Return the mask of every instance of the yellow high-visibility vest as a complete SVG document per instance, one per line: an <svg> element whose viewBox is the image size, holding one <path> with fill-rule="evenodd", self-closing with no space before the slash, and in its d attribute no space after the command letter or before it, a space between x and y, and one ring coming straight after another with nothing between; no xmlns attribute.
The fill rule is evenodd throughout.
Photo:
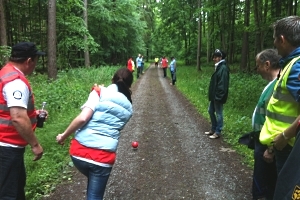
<svg viewBox="0 0 300 200"><path fill-rule="evenodd" d="M266 145L271 146L271 143L278 134L280 134L288 128L295 120L300 114L300 105L294 98L290 93L287 88L287 81L292 67L297 60L300 59L300 56L291 60L283 70L282 75L275 85L274 89L273 94L267 106L266 116L266 120L263 126L260 135L260 139L259 137L261 143ZM296 138L291 138L288 143L293 147Z"/></svg>

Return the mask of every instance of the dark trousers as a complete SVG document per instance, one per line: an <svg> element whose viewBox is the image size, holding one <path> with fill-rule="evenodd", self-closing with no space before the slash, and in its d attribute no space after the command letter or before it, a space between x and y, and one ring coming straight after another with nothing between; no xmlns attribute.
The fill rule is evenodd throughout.
<svg viewBox="0 0 300 200"><path fill-rule="evenodd" d="M285 163L289 156L290 152L291 152L293 147L288 144L280 151L275 148L274 149L275 153L276 165L277 170L277 174L279 174Z"/></svg>
<svg viewBox="0 0 300 200"><path fill-rule="evenodd" d="M142 63L140 70L141 75L142 74L144 70L144 63Z"/></svg>
<svg viewBox="0 0 300 200"><path fill-rule="evenodd" d="M298 196L299 198L300 174L300 159L299 155L300 149L300 132L298 132L294 146L289 156L280 172L278 176L276 188L274 196L274 200L286 200L297 199Z"/></svg>
<svg viewBox="0 0 300 200"><path fill-rule="evenodd" d="M25 193L24 189L26 182L26 175L24 161L24 156L25 148L20 148L6 147L0 146L0 199L3 200L25 200Z"/></svg>
<svg viewBox="0 0 300 200"><path fill-rule="evenodd" d="M259 135L256 135L254 141L255 139L254 158L254 165L253 176L252 191L253 199L257 199L264 198L267 200L273 200L277 177L276 163L275 159L272 163L268 163L264 161L263 156L264 153L267 148L267 146L263 145L259 142Z"/></svg>
<svg viewBox="0 0 300 200"><path fill-rule="evenodd" d="M167 68L163 68L163 73L165 78L167 75Z"/></svg>
<svg viewBox="0 0 300 200"><path fill-rule="evenodd" d="M141 67L137 67L137 77L138 79L141 72Z"/></svg>

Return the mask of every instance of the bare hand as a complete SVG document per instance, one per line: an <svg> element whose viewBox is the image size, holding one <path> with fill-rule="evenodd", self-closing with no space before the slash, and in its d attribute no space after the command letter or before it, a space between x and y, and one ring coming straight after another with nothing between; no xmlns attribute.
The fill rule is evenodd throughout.
<svg viewBox="0 0 300 200"><path fill-rule="evenodd" d="M104 84L98 85L100 84L95 83L94 86L95 87L104 87Z"/></svg>
<svg viewBox="0 0 300 200"><path fill-rule="evenodd" d="M280 134L276 136L273 141L273 144L276 149L280 151L287 145L288 141L289 140L283 139L285 138L281 135L283 134Z"/></svg>
<svg viewBox="0 0 300 200"><path fill-rule="evenodd" d="M47 110L43 110L46 114L45 120L46 119L48 118L48 111ZM41 110L36 110L36 115L39 115Z"/></svg>
<svg viewBox="0 0 300 200"><path fill-rule="evenodd" d="M58 144L63 145L64 145L64 142L65 140L63 136L65 135L63 134L59 134L56 136L56 140Z"/></svg>
<svg viewBox="0 0 300 200"><path fill-rule="evenodd" d="M275 160L273 159L274 157L274 153L272 153L272 154L267 151L269 150L265 150L264 155L263 153L263 158L265 162L270 163L271 163Z"/></svg>
<svg viewBox="0 0 300 200"><path fill-rule="evenodd" d="M33 159L33 161L36 161L42 158L43 153L43 149L40 144L38 144L32 147L31 148L31 149L35 156Z"/></svg>

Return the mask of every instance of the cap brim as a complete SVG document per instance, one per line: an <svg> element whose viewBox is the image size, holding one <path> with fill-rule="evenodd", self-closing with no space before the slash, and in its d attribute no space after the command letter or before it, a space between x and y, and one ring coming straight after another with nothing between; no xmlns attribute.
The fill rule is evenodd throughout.
<svg viewBox="0 0 300 200"><path fill-rule="evenodd" d="M47 54L44 52L39 51L35 54L41 56L43 56Z"/></svg>

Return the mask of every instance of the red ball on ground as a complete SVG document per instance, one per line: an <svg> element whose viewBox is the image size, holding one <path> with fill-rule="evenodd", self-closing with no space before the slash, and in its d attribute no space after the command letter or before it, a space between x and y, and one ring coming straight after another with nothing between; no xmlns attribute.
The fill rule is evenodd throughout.
<svg viewBox="0 0 300 200"><path fill-rule="evenodd" d="M138 143L139 142L136 141L132 142L132 146L133 148L137 148L138 147Z"/></svg>

